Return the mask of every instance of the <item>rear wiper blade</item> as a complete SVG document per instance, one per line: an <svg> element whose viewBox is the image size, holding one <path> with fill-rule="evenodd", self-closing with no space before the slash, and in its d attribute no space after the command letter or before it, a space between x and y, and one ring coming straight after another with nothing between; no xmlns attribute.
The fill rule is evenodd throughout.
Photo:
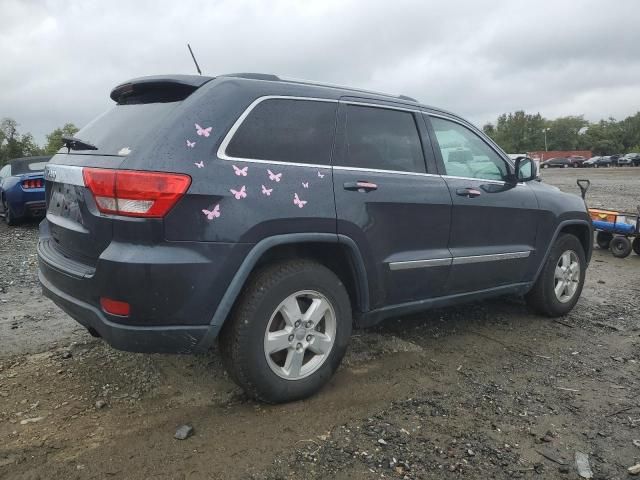
<svg viewBox="0 0 640 480"><path fill-rule="evenodd" d="M64 145L68 150L68 152L71 150L99 150L96 146L92 144L75 137L71 136L62 136L62 141Z"/></svg>

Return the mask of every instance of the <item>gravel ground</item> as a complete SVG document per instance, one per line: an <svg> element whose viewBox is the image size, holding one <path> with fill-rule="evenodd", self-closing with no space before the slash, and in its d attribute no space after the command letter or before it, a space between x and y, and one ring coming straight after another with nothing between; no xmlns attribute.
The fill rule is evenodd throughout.
<svg viewBox="0 0 640 480"><path fill-rule="evenodd" d="M532 315L520 299L506 298L429 312L387 322L374 329L356 331L345 362L327 388L309 400L271 407L249 401L225 375L216 352L203 356L142 355L116 351L90 336L40 294L36 279L37 225L28 224L12 229L0 224L0 479L102 478L223 479L367 479L494 478L577 479L576 452L586 453L595 479L628 479L627 468L640 462L640 384L638 377L640 330L640 256L616 259L608 252L595 250L581 301L570 315L556 321ZM633 210L639 201L640 169L544 170L544 180L566 191L577 192L574 179L587 176L593 182L588 198L590 205ZM194 435L182 441L173 438L177 426L192 424Z"/></svg>

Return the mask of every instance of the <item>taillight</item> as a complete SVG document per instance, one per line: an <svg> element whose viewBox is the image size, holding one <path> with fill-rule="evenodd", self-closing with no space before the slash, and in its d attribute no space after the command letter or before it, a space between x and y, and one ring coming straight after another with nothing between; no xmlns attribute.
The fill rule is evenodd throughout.
<svg viewBox="0 0 640 480"><path fill-rule="evenodd" d="M181 174L139 171L90 168L83 168L83 174L85 185L92 193L100 212L105 213L136 217L158 218L165 216L168 212L186 192L191 182L191 178L187 175Z"/></svg>
<svg viewBox="0 0 640 480"><path fill-rule="evenodd" d="M22 187L23 189L27 189L42 188L44 185L44 181L41 179L27 179L29 180L24 180L22 183Z"/></svg>

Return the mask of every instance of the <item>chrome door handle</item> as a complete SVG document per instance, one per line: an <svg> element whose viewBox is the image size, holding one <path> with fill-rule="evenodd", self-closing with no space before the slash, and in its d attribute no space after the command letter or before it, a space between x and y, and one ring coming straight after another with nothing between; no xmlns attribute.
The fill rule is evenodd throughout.
<svg viewBox="0 0 640 480"><path fill-rule="evenodd" d="M481 191L477 189L473 188L461 188L456 190L456 195L461 196L469 198L473 198L477 197L481 195Z"/></svg>
<svg viewBox="0 0 640 480"><path fill-rule="evenodd" d="M342 187L346 190L362 192L367 192L377 190L378 186L374 183L365 181L358 181L354 182L345 182Z"/></svg>

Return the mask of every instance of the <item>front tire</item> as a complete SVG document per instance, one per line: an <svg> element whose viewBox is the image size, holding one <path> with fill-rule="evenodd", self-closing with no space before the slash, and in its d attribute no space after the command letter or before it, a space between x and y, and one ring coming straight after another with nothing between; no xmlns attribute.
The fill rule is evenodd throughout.
<svg viewBox="0 0 640 480"><path fill-rule="evenodd" d="M640 236L636 237L635 237L632 243L632 248L634 252L638 255L640 255Z"/></svg>
<svg viewBox="0 0 640 480"><path fill-rule="evenodd" d="M539 276L530 292L526 294L525 298L529 306L539 313L551 317L556 317L568 314L578 301L584 284L586 265L584 250L581 243L573 234L561 234L555 242Z"/></svg>
<svg viewBox="0 0 640 480"><path fill-rule="evenodd" d="M224 326L219 341L224 363L230 375L247 394L255 399L269 403L279 403L302 399L312 395L328 382L338 367L346 351L352 330L351 306L347 292L341 281L332 271L320 264L307 260L293 260L267 266L252 276L239 299L232 315Z"/></svg>

